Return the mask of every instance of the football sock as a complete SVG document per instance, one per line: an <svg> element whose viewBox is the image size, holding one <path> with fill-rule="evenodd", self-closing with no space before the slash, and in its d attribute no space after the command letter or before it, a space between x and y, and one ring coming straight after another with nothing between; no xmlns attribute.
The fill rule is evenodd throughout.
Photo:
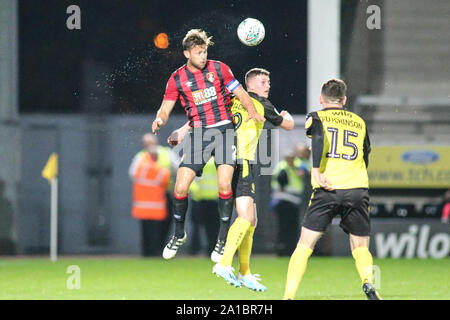
<svg viewBox="0 0 450 320"><path fill-rule="evenodd" d="M226 241L228 232L230 225L233 209L233 192L231 191L227 194L219 193L218 206L218 210L220 219L220 223L218 239L224 242Z"/></svg>
<svg viewBox="0 0 450 320"><path fill-rule="evenodd" d="M240 245L250 226L250 222L242 218L238 217L234 222L230 228L226 240L223 257L220 262L220 266L231 266L234 255L237 249Z"/></svg>
<svg viewBox="0 0 450 320"><path fill-rule="evenodd" d="M288 268L286 284L284 296L285 300L289 299L293 300L301 280L306 269L308 260L313 250L307 246L300 244L296 248L290 259Z"/></svg>
<svg viewBox="0 0 450 320"><path fill-rule="evenodd" d="M352 251L352 255L355 260L355 264L363 285L366 282L372 283L373 261L372 256L367 247L358 247Z"/></svg>
<svg viewBox="0 0 450 320"><path fill-rule="evenodd" d="M250 226L247 231L239 247L238 251L239 261L240 273L245 276L251 273L250 270L250 257L252 249L253 241L253 237L255 229L255 226Z"/></svg>
<svg viewBox="0 0 450 320"><path fill-rule="evenodd" d="M174 211L173 215L175 222L175 236L178 238L183 238L185 233L185 229L184 227L185 223L185 219L188 206L188 195L187 195L183 197L177 197L174 193Z"/></svg>

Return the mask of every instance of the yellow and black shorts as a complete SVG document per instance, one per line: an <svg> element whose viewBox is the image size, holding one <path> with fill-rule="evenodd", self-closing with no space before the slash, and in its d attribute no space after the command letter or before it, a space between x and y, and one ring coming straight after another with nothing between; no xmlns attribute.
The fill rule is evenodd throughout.
<svg viewBox="0 0 450 320"><path fill-rule="evenodd" d="M331 223L333 218L339 214L341 218L340 227L346 232L358 236L370 236L369 199L368 189L364 188L357 188L353 189L329 191L319 188L314 190L303 220L302 226L308 229L319 232L324 232Z"/></svg>
<svg viewBox="0 0 450 320"><path fill-rule="evenodd" d="M235 198L243 196L249 196L255 199L255 182L256 178L259 174L259 166L256 164L249 163L249 161L244 159L239 159L235 169L232 182L233 196Z"/></svg>

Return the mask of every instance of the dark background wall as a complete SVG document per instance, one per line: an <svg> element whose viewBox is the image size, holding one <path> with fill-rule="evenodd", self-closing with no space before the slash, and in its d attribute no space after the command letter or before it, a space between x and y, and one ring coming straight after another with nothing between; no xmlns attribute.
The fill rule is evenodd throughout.
<svg viewBox="0 0 450 320"><path fill-rule="evenodd" d="M262 67L271 71L271 99L274 104L295 114L306 114L306 48L307 1L179 1L55 0L37 1L23 0L19 3L19 107L22 138L22 174L19 190L19 213L17 218L18 252L24 254L47 253L49 243L49 185L40 175L50 152L58 152L60 159L59 188L59 253L112 253L133 254L139 252L139 224L130 217L131 183L126 173L133 155L140 150L140 135L150 130L151 122L161 102L167 81L171 73L186 62L181 45L184 36L191 28L202 28L212 35L215 45L209 48L209 58L222 61L229 65L238 80L243 84L245 72L254 67ZM236 32L239 22L248 17L258 18L265 25L266 33L264 41L256 47L247 47L239 42ZM263 207L259 211L262 218L260 235L264 240L256 250L265 252L273 246L273 221L265 198ZM185 121L184 110L178 104L169 123L159 135L163 143L170 132ZM69 30L66 26L69 5L77 5L81 10L81 30ZM160 31L169 35L169 47L164 50L155 47L153 40ZM267 180L265 192L269 192L270 187ZM288 149L279 151L283 156Z"/></svg>
<svg viewBox="0 0 450 320"><path fill-rule="evenodd" d="M159 107L167 80L172 72L186 62L180 44L187 31L193 28L202 28L212 35L215 43L209 50L209 58L223 61L231 67L237 79L243 83L244 72L254 67L262 67L272 71L272 100L275 105L279 105L295 114L304 114L306 110L306 1L291 1L287 0L273 1L159 1L126 1L84 0L72 1L48 0L41 2L26 0L19 2L20 60L20 112L55 112L59 113L92 112L129 114L155 112ZM246 47L239 42L236 33L237 26L245 17L253 17L262 20L267 32L264 40L258 47ZM67 7L74 4L81 8L81 30L67 30L66 19L70 16L66 12ZM168 33L170 44L167 50L157 49L153 43L153 37L160 32ZM108 101L101 107L93 107L91 103L99 100ZM174 112L183 113L182 108L176 108Z"/></svg>

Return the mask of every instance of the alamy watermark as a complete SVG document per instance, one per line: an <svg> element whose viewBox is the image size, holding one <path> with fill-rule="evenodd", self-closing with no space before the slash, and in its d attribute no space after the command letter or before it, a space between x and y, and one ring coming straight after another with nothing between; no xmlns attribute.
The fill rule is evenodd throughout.
<svg viewBox="0 0 450 320"><path fill-rule="evenodd" d="M373 265L372 268L373 268L372 279L372 283L374 287L376 290L380 290L381 288L381 270L379 266L375 265Z"/></svg>
<svg viewBox="0 0 450 320"><path fill-rule="evenodd" d="M366 25L369 30L372 30L377 29L377 30L381 29L381 10L379 6L377 5L371 5L367 7L366 12L366 13L371 15L366 19Z"/></svg>
<svg viewBox="0 0 450 320"><path fill-rule="evenodd" d="M66 288L70 290L75 290L73 289L79 290L81 287L81 270L79 266L77 265L71 265L67 267L66 272L68 274L70 274L67 279L66 282Z"/></svg>
<svg viewBox="0 0 450 320"><path fill-rule="evenodd" d="M66 19L66 27L70 30L80 30L81 28L81 10L79 6L77 5L71 5L67 7L66 12L66 13L71 15Z"/></svg>
<svg viewBox="0 0 450 320"><path fill-rule="evenodd" d="M237 135L234 129L226 129L225 131L214 128L196 128L184 137L183 141L174 147L173 151L182 158L183 164L205 164L213 155L215 158L215 162L219 164L239 164L243 162L243 159L250 160L249 164L258 164L261 166L260 175L271 175L275 167L279 160L279 131L276 129L263 129L258 133L251 135ZM250 155L254 155L254 159L248 159Z"/></svg>

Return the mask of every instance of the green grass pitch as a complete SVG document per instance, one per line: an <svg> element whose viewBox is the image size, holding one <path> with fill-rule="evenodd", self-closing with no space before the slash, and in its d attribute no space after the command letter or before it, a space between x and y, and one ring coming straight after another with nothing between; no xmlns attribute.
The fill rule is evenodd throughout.
<svg viewBox="0 0 450 320"><path fill-rule="evenodd" d="M236 300L278 300L282 298L289 258L254 256L251 261L253 272L261 275L263 284L268 287L268 291L263 293L250 291L246 288L234 288L211 273L213 263L206 258L197 258L181 257L168 261L158 258L61 258L56 262L38 258L0 259L0 300L22 299L31 300L73 300L81 299L92 300ZM450 300L450 258L439 260L401 259L375 259L374 263L379 269L379 292L385 300L409 300L413 299L430 300ZM352 258L322 257L312 256L309 261L307 270L296 296L297 299L314 300L332 299L337 300L354 300L365 299ZM75 273L68 268L73 265L79 268L80 289L70 288L74 283Z"/></svg>

